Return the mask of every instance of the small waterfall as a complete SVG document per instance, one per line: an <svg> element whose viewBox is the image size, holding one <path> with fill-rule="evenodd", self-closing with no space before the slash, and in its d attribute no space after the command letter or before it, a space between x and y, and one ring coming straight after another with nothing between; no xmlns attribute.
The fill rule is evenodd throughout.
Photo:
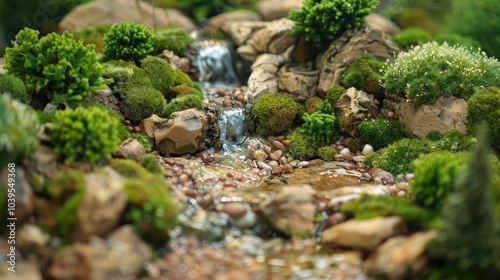
<svg viewBox="0 0 500 280"><path fill-rule="evenodd" d="M235 152L238 153L242 153L246 151L239 146L244 143L247 137L245 136L244 129L244 123L245 119L243 109L241 108L233 108L229 109L223 110L219 116L218 120L218 124L220 129L220 138L222 142L222 148L225 155L229 155Z"/></svg>
<svg viewBox="0 0 500 280"><path fill-rule="evenodd" d="M200 74L200 80L205 86L220 87L225 88L239 86L239 81L234 69L233 60L233 56L227 42L218 40L202 40L197 42L198 47L197 60L197 64Z"/></svg>

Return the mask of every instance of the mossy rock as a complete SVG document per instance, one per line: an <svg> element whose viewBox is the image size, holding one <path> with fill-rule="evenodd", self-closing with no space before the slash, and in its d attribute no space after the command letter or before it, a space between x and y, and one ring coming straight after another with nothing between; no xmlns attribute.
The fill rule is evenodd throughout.
<svg viewBox="0 0 500 280"><path fill-rule="evenodd" d="M311 114L315 111L316 107L317 106L323 101L321 98L314 96L316 97L311 97L306 100L304 104L305 110L306 113Z"/></svg>
<svg viewBox="0 0 500 280"><path fill-rule="evenodd" d="M323 144L317 141L313 141L304 133L299 129L296 129L290 134L286 137L291 143L289 147L285 150L288 154L288 155L294 159L305 160L316 158L318 155L318 150Z"/></svg>
<svg viewBox="0 0 500 280"><path fill-rule="evenodd" d="M159 166L155 156L153 154L149 153L144 156L142 160L141 165L150 172L154 174L157 174L162 175L163 173L163 171L160 166Z"/></svg>
<svg viewBox="0 0 500 280"><path fill-rule="evenodd" d="M392 41L394 41L401 49L406 50L413 46L419 45L428 42L432 40L432 35L423 29L419 28L412 27L410 28L406 28L397 34L392 37Z"/></svg>
<svg viewBox="0 0 500 280"><path fill-rule="evenodd" d="M489 88L481 89L475 92L473 96L467 101L467 108L468 130L472 133L476 133L481 123L486 123L488 128L488 137L493 148L500 154L500 88L496 87L491 87Z"/></svg>
<svg viewBox="0 0 500 280"><path fill-rule="evenodd" d="M170 90L175 84L177 79L175 70L172 67L168 62L160 58L152 56L149 56L141 61L141 67L145 72L146 76L150 79L152 86L163 94L167 101L174 97L170 95Z"/></svg>
<svg viewBox="0 0 500 280"><path fill-rule="evenodd" d="M330 146L326 146L319 148L317 153L318 153L319 158L325 161L331 161L335 159L335 156L337 152L335 149Z"/></svg>
<svg viewBox="0 0 500 280"><path fill-rule="evenodd" d="M372 55L367 54L356 59L346 70L343 75L342 79L342 83L344 87L348 88L353 87L357 89L373 95L377 98L382 99L383 97L383 88L380 82L383 78L383 74L381 72L383 68L383 63L379 61ZM337 91L340 89L336 89Z"/></svg>
<svg viewBox="0 0 500 280"><path fill-rule="evenodd" d="M341 85L334 85L327 91L325 99L327 99L329 101L332 106L334 106L337 102L346 89L346 88Z"/></svg>
<svg viewBox="0 0 500 280"><path fill-rule="evenodd" d="M401 121L392 119L380 118L376 118L374 119L365 119L357 126L356 133L362 142L366 144L370 144L376 151L387 146L392 143L405 137L405 132L404 125Z"/></svg>
<svg viewBox="0 0 500 280"><path fill-rule="evenodd" d="M180 69L175 69L176 77L175 85L189 84L193 82L190 76L186 73Z"/></svg>
<svg viewBox="0 0 500 280"><path fill-rule="evenodd" d="M136 139L144 148L146 153L150 153L152 150L154 145L153 140L153 139L146 134L144 133L132 133L131 132L130 137Z"/></svg>
<svg viewBox="0 0 500 280"><path fill-rule="evenodd" d="M177 85L171 88L171 92L173 96L178 97L182 97L190 95L196 95L202 98L203 98L203 96L202 92L195 88L190 86L187 84L180 84L182 85Z"/></svg>
<svg viewBox="0 0 500 280"><path fill-rule="evenodd" d="M201 110L203 107L203 98L196 94L189 94L189 95L173 98L168 104L162 114L163 117L169 117L172 113L181 111L189 109L194 109Z"/></svg>
<svg viewBox="0 0 500 280"><path fill-rule="evenodd" d="M136 87L129 88L124 99L121 104L121 111L125 118L132 120L130 121L138 122L144 119L149 117L153 114L161 115L167 106L165 98L161 92L149 86L138 86Z"/></svg>
<svg viewBox="0 0 500 280"><path fill-rule="evenodd" d="M292 126L293 121L297 112L297 105L293 99L279 93L268 93L260 97L255 104L251 112L252 116L257 120L257 133L262 136L275 135L285 134Z"/></svg>

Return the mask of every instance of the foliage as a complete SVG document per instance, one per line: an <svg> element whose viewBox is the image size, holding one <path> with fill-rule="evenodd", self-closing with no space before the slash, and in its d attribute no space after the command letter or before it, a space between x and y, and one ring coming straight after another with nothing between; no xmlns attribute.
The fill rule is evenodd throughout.
<svg viewBox="0 0 500 280"><path fill-rule="evenodd" d="M133 138L137 140L144 148L146 153L150 153L152 151L153 147L153 139L150 138L147 134L143 133L132 133L131 136L131 138Z"/></svg>
<svg viewBox="0 0 500 280"><path fill-rule="evenodd" d="M300 128L305 135L310 139L318 142L327 144L331 142L333 137L338 134L338 129L336 125L336 119L335 115L331 114L322 113L315 111L310 115L306 113L302 114L302 118L304 122Z"/></svg>
<svg viewBox="0 0 500 280"><path fill-rule="evenodd" d="M340 85L333 85L328 91L326 94L326 98L330 103L333 106L339 100L340 96L344 93L345 89L346 88Z"/></svg>
<svg viewBox="0 0 500 280"><path fill-rule="evenodd" d="M4 166L10 162L15 162L19 156L26 156L31 154L38 146L38 140L37 136L41 129L36 113L28 106L15 99L11 98L9 94L6 93L1 95L0 100L0 166Z"/></svg>
<svg viewBox="0 0 500 280"><path fill-rule="evenodd" d="M347 148L352 152L362 151L363 147L362 142L357 138L351 138L350 140L345 143L346 147Z"/></svg>
<svg viewBox="0 0 500 280"><path fill-rule="evenodd" d="M404 50L408 50L412 46L420 45L428 42L432 40L432 35L426 31L420 28L412 27L414 28L406 28L397 34L392 37L392 41L397 44L397 46Z"/></svg>
<svg viewBox="0 0 500 280"><path fill-rule="evenodd" d="M163 171L160 166L159 166L155 156L153 154L149 153L145 155L142 160L141 165L150 172L154 174L157 174L162 175L163 173Z"/></svg>
<svg viewBox="0 0 500 280"><path fill-rule="evenodd" d="M479 90L467 101L467 108L468 130L473 133L476 133L479 126L483 122L488 125L488 135L493 148L500 154L500 88L496 87L492 87Z"/></svg>
<svg viewBox="0 0 500 280"><path fill-rule="evenodd" d="M411 163L414 159L418 158L420 154L423 154L431 152L431 145L428 140L420 139L409 139L405 138L395 142L388 146L375 152L366 155L365 159L365 163L370 166L384 169L395 175L406 174L413 171L413 167Z"/></svg>
<svg viewBox="0 0 500 280"><path fill-rule="evenodd" d="M332 106L327 100L323 100L321 103L317 104L314 110L314 112L316 112L321 113L334 115L334 110Z"/></svg>
<svg viewBox="0 0 500 280"><path fill-rule="evenodd" d="M470 49L471 51L478 50L482 48L481 44L475 39L469 36L466 36L453 33L440 33L435 36L434 35L433 41L435 41L440 44L446 43L450 46L458 45Z"/></svg>
<svg viewBox="0 0 500 280"><path fill-rule="evenodd" d="M454 153L447 151L440 151L422 155L417 159L412 162L416 179L410 182L409 187L414 197L416 203L428 209L434 210L438 212L442 207L447 197L451 192L454 181L457 175L464 171L468 154L464 153Z"/></svg>
<svg viewBox="0 0 500 280"><path fill-rule="evenodd" d="M306 160L314 158L318 156L318 150L322 145L322 143L316 141L312 141L308 138L306 134L299 129L295 129L293 132L286 136L289 141L290 139L290 146L286 148L286 151L293 159Z"/></svg>
<svg viewBox="0 0 500 280"><path fill-rule="evenodd" d="M159 91L168 99L168 94L170 90L174 85L177 78L176 73L170 64L166 61L160 58L152 56L149 56L141 61L141 67L145 72L146 76L150 79L152 85L155 89Z"/></svg>
<svg viewBox="0 0 500 280"><path fill-rule="evenodd" d="M118 137L118 121L110 115L107 111L97 107L85 108L80 107L75 109L56 111L54 118L53 125L50 131L50 136L55 148L55 152L65 157L65 163L68 164L77 161L82 161L92 163L98 162L105 156L117 150L117 147L120 141Z"/></svg>
<svg viewBox="0 0 500 280"><path fill-rule="evenodd" d="M317 106L322 103L323 100L319 97L318 96L314 96L307 99L304 104L305 112L309 114L311 114L315 111L316 107Z"/></svg>
<svg viewBox="0 0 500 280"><path fill-rule="evenodd" d="M177 69L175 70L176 76L175 86L185 84L191 85L189 84L193 83L193 82L190 76L186 73L180 69Z"/></svg>
<svg viewBox="0 0 500 280"><path fill-rule="evenodd" d="M103 52L103 38L105 33L109 32L111 27L108 25L102 25L98 26L91 26L84 28L71 31L74 35L75 39L82 40L85 45L91 44L95 45L95 51L99 53Z"/></svg>
<svg viewBox="0 0 500 280"><path fill-rule="evenodd" d="M93 45L84 46L82 41L75 41L71 33L65 32L61 35L54 33L49 34L41 39L37 39L39 32L31 29L25 28L17 34L14 46L6 49L6 63L5 68L13 75L24 81L29 94L36 94L45 101L45 99L54 104L63 103L71 107L76 107L90 97L93 91L103 88L104 85L100 79L101 71Z"/></svg>
<svg viewBox="0 0 500 280"><path fill-rule="evenodd" d="M442 139L443 135L440 131L436 130L432 130L426 134L424 138L427 140L433 141L437 141L441 139Z"/></svg>
<svg viewBox="0 0 500 280"><path fill-rule="evenodd" d="M330 146L326 146L319 148L317 153L318 153L319 158L325 161L331 161L335 159L336 150Z"/></svg>
<svg viewBox="0 0 500 280"><path fill-rule="evenodd" d="M500 59L500 37L498 33L498 27L500 24L500 19L498 16L500 13L500 2L493 0L463 0L459 1L456 1L448 22L446 29L450 32L459 34L469 36L477 40L482 46L485 52L490 56L494 56Z"/></svg>
<svg viewBox="0 0 500 280"><path fill-rule="evenodd" d="M115 60L111 60L101 64L103 68L102 75L103 78L112 80L110 85L113 89L114 86L119 84L124 83L134 75L134 71L137 67L126 62L122 61Z"/></svg>
<svg viewBox="0 0 500 280"><path fill-rule="evenodd" d="M288 131L292 127L292 123L297 111L297 106L293 99L279 93L268 93L260 97L255 104L251 112L252 116L257 120L257 133L264 136L271 135L279 135Z"/></svg>
<svg viewBox="0 0 500 280"><path fill-rule="evenodd" d="M137 122L149 117L153 114L161 115L166 107L166 101L161 92L151 87L145 86L136 86L128 89L128 90L121 104L121 112L123 113L124 117L132 121Z"/></svg>
<svg viewBox="0 0 500 280"><path fill-rule="evenodd" d="M427 247L431 257L443 260L449 265L456 267L461 273L451 278L459 276L463 272L470 273L479 279L495 279L500 273L500 265L497 261L500 257L500 229L496 223L493 205L489 189L492 177L487 156L488 151L486 130L483 126L478 135L479 143L468 161L465 171L457 177L453 187L454 192L449 195L442 210L442 223L438 231L437 237L429 242Z"/></svg>
<svg viewBox="0 0 500 280"><path fill-rule="evenodd" d="M104 36L104 53L107 59L114 60L134 61L138 66L141 60L154 51L155 35L153 29L140 24L129 22L122 22L120 23L116 23L112 25L110 30Z"/></svg>
<svg viewBox="0 0 500 280"><path fill-rule="evenodd" d="M193 38L188 35L181 27L175 26L169 26L157 29L156 29L155 33L156 39L154 47L154 53L160 53L167 50L174 52L174 54L179 55L187 48L189 43L193 42Z"/></svg>
<svg viewBox="0 0 500 280"><path fill-rule="evenodd" d="M203 98L203 94L197 89L188 85L189 84L181 84L175 86L170 90L173 95L177 97L182 97L190 95L196 95L202 98Z"/></svg>
<svg viewBox="0 0 500 280"><path fill-rule="evenodd" d="M380 82L383 78L383 76L381 72L383 67L383 63L377 60L373 55L367 54L356 59L346 70L343 75L342 83L346 89L352 87L374 95L377 97L381 97L383 94L383 88Z"/></svg>
<svg viewBox="0 0 500 280"><path fill-rule="evenodd" d="M16 99L24 103L27 101L27 96L25 87L23 81L16 77L12 75L6 74L0 74L0 94L8 93L10 94L12 98Z"/></svg>
<svg viewBox="0 0 500 280"><path fill-rule="evenodd" d="M167 117L171 115L172 113L189 109L193 108L199 110L203 109L203 101L202 97L199 96L201 95L190 94L192 95L188 95L174 98L168 103L163 112L163 117Z"/></svg>
<svg viewBox="0 0 500 280"><path fill-rule="evenodd" d="M495 59L489 58L483 53L471 52L463 47L455 46L451 47L446 44L440 45L435 42L430 42L423 45L415 46L407 52L402 52L398 54L394 62L386 64L384 88L388 91L395 92L408 99L421 103L432 103L442 96L456 96L467 100L474 92L475 88L500 84L500 63Z"/></svg>
<svg viewBox="0 0 500 280"><path fill-rule="evenodd" d="M446 132L443 135L439 140L435 142L435 150L445 150L455 152L470 151L476 144L476 140L473 136L463 134L457 130L451 129Z"/></svg>
<svg viewBox="0 0 500 280"><path fill-rule="evenodd" d="M356 132L357 135L363 143L367 143L371 145L375 149L373 150L378 150L387 146L392 143L405 137L405 130L404 125L401 121L392 119L380 118L364 119L357 127Z"/></svg>
<svg viewBox="0 0 500 280"><path fill-rule="evenodd" d="M415 228L428 228L432 226L437 219L437 215L433 212L423 208L413 205L411 200L394 196L374 196L364 195L359 198L351 200L341 205L341 211L348 216L354 216L355 219L369 219L381 216L390 216L395 215L400 216L411 226Z"/></svg>
<svg viewBox="0 0 500 280"><path fill-rule="evenodd" d="M305 36L305 40L313 42L315 46L319 49L333 41L336 36L348 29L360 26L364 21L364 17L370 13L374 9L378 6L379 0L361 0L357 1L351 0L305 0L302 5L302 10L290 10L288 18L296 22L291 31L292 36Z"/></svg>

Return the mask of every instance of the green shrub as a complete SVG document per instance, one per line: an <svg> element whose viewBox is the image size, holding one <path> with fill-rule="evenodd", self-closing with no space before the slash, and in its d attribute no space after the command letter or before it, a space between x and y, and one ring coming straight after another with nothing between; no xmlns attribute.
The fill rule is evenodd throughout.
<svg viewBox="0 0 500 280"><path fill-rule="evenodd" d="M392 119L380 118L376 118L372 119L365 119L357 126L356 133L360 140L364 143L370 144L374 149L374 150L378 150L387 146L392 143L405 137L405 130L404 125L401 121Z"/></svg>
<svg viewBox="0 0 500 280"><path fill-rule="evenodd" d="M482 48L481 44L475 39L469 36L465 36L457 34L451 33L440 33L435 36L434 35L433 41L435 41L440 44L442 44L446 42L449 46L453 46L457 45L462 46L471 50L471 51L478 50Z"/></svg>
<svg viewBox="0 0 500 280"><path fill-rule="evenodd" d="M363 146L361 141L357 138L353 138L346 142L345 144L346 148L347 148L352 152L362 151L363 150Z"/></svg>
<svg viewBox="0 0 500 280"><path fill-rule="evenodd" d="M364 195L357 199L351 200L341 205L341 211L347 216L354 216L355 219L369 219L381 216L393 216L391 215L401 216L409 225L415 229L429 228L435 223L437 216L435 213L426 209L413 205L411 200L393 196L374 196Z"/></svg>
<svg viewBox="0 0 500 280"><path fill-rule="evenodd" d="M90 97L93 91L101 89L105 86L100 79L102 69L97 60L93 45L84 46L82 41L75 41L71 33L65 32L61 35L51 33L41 39L37 39L39 32L26 27L16 35L16 42L12 48L7 48L5 56L6 62L5 68L12 74L25 82L26 89L29 94L36 94L31 99L38 97L44 102L48 101L54 104L62 103L72 107L78 106ZM42 108L46 105L41 103Z"/></svg>
<svg viewBox="0 0 500 280"><path fill-rule="evenodd" d="M199 110L203 109L203 98L198 95L190 94L192 95L188 95L180 97L175 98L170 101L165 108L163 112L163 117L167 117L171 115L172 113L189 109L193 108Z"/></svg>
<svg viewBox="0 0 500 280"><path fill-rule="evenodd" d="M365 159L365 163L370 166L384 169L395 175L406 174L413 171L413 167L411 163L414 159L418 158L420 154L430 153L432 150L431 144L427 140L421 139L408 139L404 138L391 144L388 146L375 152L366 155Z"/></svg>
<svg viewBox="0 0 500 280"><path fill-rule="evenodd" d="M330 146L326 146L319 148L317 153L318 153L319 158L325 161L331 161L335 159L336 150Z"/></svg>
<svg viewBox="0 0 500 280"><path fill-rule="evenodd" d="M316 141L312 141L308 138L306 134L299 129L295 129L291 134L287 135L287 139L290 140L290 146L286 148L286 151L293 159L304 160L315 158L318 156L318 150L322 145L322 143Z"/></svg>
<svg viewBox="0 0 500 280"><path fill-rule="evenodd" d="M452 192L452 187L456 176L464 171L468 154L464 153L454 153L447 151L440 151L429 154L425 154L416 159L412 163L414 169L415 179L409 183L409 187L414 197L416 203L426 208L439 212L444 204L448 194Z"/></svg>
<svg viewBox="0 0 500 280"><path fill-rule="evenodd" d="M302 114L302 118L304 122L300 128L305 135L310 139L321 143L328 144L332 142L333 136L338 135L338 129L336 125L336 119L335 115L322 113L315 111L310 115L306 113Z"/></svg>
<svg viewBox="0 0 500 280"><path fill-rule="evenodd" d="M383 88L380 82L383 78L382 72L383 63L377 60L374 56L367 54L356 59L347 69L344 73L342 81L343 85L347 88L353 87L357 89L374 95L377 97L381 97L383 94Z"/></svg>
<svg viewBox="0 0 500 280"><path fill-rule="evenodd" d="M112 60L116 59L117 60L134 61L138 66L141 60L154 51L155 37L153 29L140 24L128 22L122 22L120 23L116 23L112 25L110 30L104 36L104 53L107 59Z"/></svg>
<svg viewBox="0 0 500 280"><path fill-rule="evenodd" d="M488 125L488 134L492 147L500 154L500 88L496 87L492 87L479 90L467 101L467 108L468 130L473 133L476 133L479 126L483 122Z"/></svg>
<svg viewBox="0 0 500 280"><path fill-rule="evenodd" d="M304 103L305 112L309 114L311 114L315 111L316 107L317 106L322 103L323 100L319 97L315 96L307 99Z"/></svg>
<svg viewBox="0 0 500 280"><path fill-rule="evenodd" d="M330 44L336 36L348 29L360 26L364 21L364 17L377 7L380 1L376 0L361 0L357 1L351 0L305 0L302 5L302 10L290 10L288 18L296 22L291 31L292 36L300 36L304 35L306 41L311 41L319 49L326 45Z"/></svg>
<svg viewBox="0 0 500 280"><path fill-rule="evenodd" d="M467 100L474 92L475 88L500 84L500 63L494 59L488 58L482 53L474 53L462 47L451 47L446 44L440 45L435 42L430 42L423 45L415 46L407 52L399 53L393 63L386 63L384 88L388 91L395 92L408 99L421 103L432 103L442 96L456 96Z"/></svg>
<svg viewBox="0 0 500 280"><path fill-rule="evenodd" d="M345 89L346 88L340 85L333 85L328 91L326 94L326 98L330 103L333 106L339 100L340 96L344 93Z"/></svg>
<svg viewBox="0 0 500 280"><path fill-rule="evenodd" d="M252 116L257 120L257 133L264 136L271 135L279 135L284 133L292 127L292 123L297 111L297 106L294 100L282 94L276 93L268 93L260 97L255 104L251 112Z"/></svg>
<svg viewBox="0 0 500 280"><path fill-rule="evenodd" d="M118 137L118 127L119 123L106 111L97 107L85 108L80 107L75 109L58 111L55 113L53 125L50 131L50 136L55 148L55 152L64 156L66 164L78 161L93 163L100 161L103 157L117 150L120 140Z"/></svg>
<svg viewBox="0 0 500 280"><path fill-rule="evenodd" d="M103 68L102 75L103 78L112 80L110 84L112 88L119 84L124 83L134 75L134 69L137 68L134 64L132 65L124 61L111 60L101 64Z"/></svg>
<svg viewBox="0 0 500 280"><path fill-rule="evenodd" d="M432 35L426 31L420 28L405 28L400 32L392 37L392 41L398 45L401 49L406 50L413 46L420 45L432 41Z"/></svg>
<svg viewBox="0 0 500 280"><path fill-rule="evenodd" d="M166 50L172 51L177 55L179 55L187 48L189 43L193 42L193 38L181 28L177 26L168 26L156 30L155 35L156 39L154 47L154 53L160 53Z"/></svg>
<svg viewBox="0 0 500 280"><path fill-rule="evenodd" d="M148 136L147 134L141 133L132 133L131 136L131 138L133 138L140 142L144 148L146 152L146 153L150 153L152 151L153 147L153 139Z"/></svg>
<svg viewBox="0 0 500 280"><path fill-rule="evenodd" d="M426 134L424 138L427 140L434 141L436 141L442 139L443 135L440 131L436 130L431 130L430 132Z"/></svg>
<svg viewBox="0 0 500 280"><path fill-rule="evenodd" d="M163 173L163 171L161 167L159 166L155 156L153 154L149 153L145 155L142 160L141 165L150 172L154 174L157 174L162 175Z"/></svg>
<svg viewBox="0 0 500 280"><path fill-rule="evenodd" d="M24 103L26 103L27 99L27 96L25 87L23 81L16 77L12 75L6 74L0 74L0 94L8 93L10 94L12 98L16 99Z"/></svg>
<svg viewBox="0 0 500 280"><path fill-rule="evenodd" d="M147 76L151 81L151 85L157 90L163 94L168 101L169 99L168 94L170 90L174 85L177 79L176 74L171 65L166 61L160 58L152 56L149 56L141 61L141 67L145 72Z"/></svg>
<svg viewBox="0 0 500 280"><path fill-rule="evenodd" d="M153 114L161 115L166 107L166 101L161 92L151 87L145 86L136 86L128 89L125 97L121 104L121 112L123 113L124 117L132 121L137 122L149 117Z"/></svg>
<svg viewBox="0 0 500 280"><path fill-rule="evenodd" d="M31 154L38 146L38 140L37 136L41 131L41 127L36 113L28 106L15 99L12 99L9 94L2 94L0 97L0 168L11 162L15 162L19 156L26 156Z"/></svg>
<svg viewBox="0 0 500 280"><path fill-rule="evenodd" d="M477 142L475 138L469 135L463 134L457 130L451 129L444 133L440 140L435 142L435 150L444 150L454 152L470 151L475 146Z"/></svg>

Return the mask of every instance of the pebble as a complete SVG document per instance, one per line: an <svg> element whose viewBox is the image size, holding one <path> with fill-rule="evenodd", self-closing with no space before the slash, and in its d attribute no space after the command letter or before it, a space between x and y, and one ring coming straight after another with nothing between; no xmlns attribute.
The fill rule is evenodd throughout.
<svg viewBox="0 0 500 280"><path fill-rule="evenodd" d="M343 159L346 161L352 161L353 160L353 156L349 154L345 155L343 155Z"/></svg>
<svg viewBox="0 0 500 280"><path fill-rule="evenodd" d="M184 174L180 174L178 178L178 180L180 184L184 184L188 182L189 178L187 174L183 173Z"/></svg>
<svg viewBox="0 0 500 280"><path fill-rule="evenodd" d="M299 162L299 160L294 160L290 162L289 165L293 168L297 167L297 166Z"/></svg>
<svg viewBox="0 0 500 280"><path fill-rule="evenodd" d="M307 161L301 161L296 165L299 167L305 167L309 165L309 162Z"/></svg>
<svg viewBox="0 0 500 280"><path fill-rule="evenodd" d="M273 161L268 162L268 165L272 167L272 168L280 166L279 165L279 163L278 162L273 160Z"/></svg>
<svg viewBox="0 0 500 280"><path fill-rule="evenodd" d="M282 172L282 167L278 166L277 166L273 168L271 172L271 173L275 175L283 173Z"/></svg>
<svg viewBox="0 0 500 280"><path fill-rule="evenodd" d="M358 156L353 156L353 161L358 162L364 162L365 158L365 156L361 156L357 155Z"/></svg>
<svg viewBox="0 0 500 280"><path fill-rule="evenodd" d="M395 195L400 191L396 186L392 185L389 187L389 191L391 195Z"/></svg>
<svg viewBox="0 0 500 280"><path fill-rule="evenodd" d="M371 145L367 144L363 147L362 154L366 156L368 154L374 151L373 147Z"/></svg>
<svg viewBox="0 0 500 280"><path fill-rule="evenodd" d="M246 214L247 210L247 205L246 207L245 203L239 202L227 202L229 203L225 203L217 205L216 209L221 212L225 213L231 217L231 218L236 219L241 217Z"/></svg>
<svg viewBox="0 0 500 280"><path fill-rule="evenodd" d="M396 186L399 190L406 191L408 190L408 183L406 182L399 182Z"/></svg>
<svg viewBox="0 0 500 280"><path fill-rule="evenodd" d="M257 161L257 166L262 169L267 170L272 170L272 167L262 161Z"/></svg>
<svg viewBox="0 0 500 280"><path fill-rule="evenodd" d="M409 173L405 175L405 179L408 183L409 182L414 180L414 175L413 173Z"/></svg>
<svg viewBox="0 0 500 280"><path fill-rule="evenodd" d="M243 179L243 175L239 173L236 173L234 176L234 180L238 181L242 181Z"/></svg>
<svg viewBox="0 0 500 280"><path fill-rule="evenodd" d="M282 141L283 146L286 147L290 147L291 143L290 140L286 140L286 139Z"/></svg>
<svg viewBox="0 0 500 280"><path fill-rule="evenodd" d="M273 141L272 145L274 149L282 151L284 151L285 148L283 144L280 142L276 140L274 141Z"/></svg>
<svg viewBox="0 0 500 280"><path fill-rule="evenodd" d="M281 165L285 165L288 164L288 161L286 157L282 156L279 160L279 162Z"/></svg>
<svg viewBox="0 0 500 280"><path fill-rule="evenodd" d="M406 192L401 190L401 192L400 190L397 194L398 197L405 197L406 196Z"/></svg>
<svg viewBox="0 0 500 280"><path fill-rule="evenodd" d="M224 182L223 187L226 188L236 188L238 186L236 182L232 181L227 180L229 181Z"/></svg>
<svg viewBox="0 0 500 280"><path fill-rule="evenodd" d="M284 173L290 173L294 170L293 169L289 164L285 164L284 166L283 164L282 171Z"/></svg>
<svg viewBox="0 0 500 280"><path fill-rule="evenodd" d="M347 148L343 148L339 153L342 155L346 156L347 155L351 155L351 151Z"/></svg>
<svg viewBox="0 0 500 280"><path fill-rule="evenodd" d="M263 161L267 159L268 157L267 153L265 151L261 150L256 150L253 155L256 160L259 161Z"/></svg>
<svg viewBox="0 0 500 280"><path fill-rule="evenodd" d="M250 228L254 226L257 222L257 215L252 211L247 211L245 214L236 221L236 225L243 228Z"/></svg>
<svg viewBox="0 0 500 280"><path fill-rule="evenodd" d="M277 150L269 154L270 159L273 160L278 161L281 157L283 155L283 151L281 150Z"/></svg>
<svg viewBox="0 0 500 280"><path fill-rule="evenodd" d="M262 149L266 154L270 154L272 152L272 148L270 146L266 145L265 144L262 148Z"/></svg>

